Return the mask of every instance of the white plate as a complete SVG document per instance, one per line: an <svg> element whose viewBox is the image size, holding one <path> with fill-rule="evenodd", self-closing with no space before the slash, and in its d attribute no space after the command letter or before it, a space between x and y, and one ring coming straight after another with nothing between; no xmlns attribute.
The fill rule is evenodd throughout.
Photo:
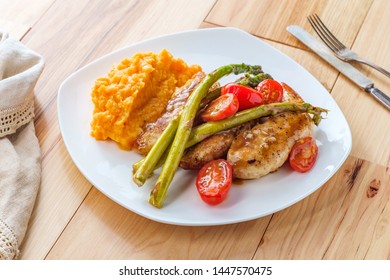
<svg viewBox="0 0 390 280"><path fill-rule="evenodd" d="M74 162L86 178L97 188L114 201L134 212L153 220L170 224L198 226L203 225L216 225L234 223L255 219L283 209L301 200L319 188L338 170L349 154L352 143L350 129L340 109L325 88L306 70L287 56L255 37L241 30L232 28L214 28L197 30L163 36L135 44L113 52L80 69L67 78L59 88L58 99L58 116L61 132L66 146ZM276 172L257 180L245 181L241 187L233 185L227 199L218 206L209 206L200 199L194 184L196 172L178 170L169 190L163 208L157 209L147 202L153 183L151 182L140 188L133 183L131 177L131 165L141 157L137 154L119 149L115 143L108 141L97 141L89 135L93 107L90 94L96 78L106 75L112 66L127 57L131 57L134 53L147 51L160 52L164 47L176 57L184 59L188 64L200 64L207 73L225 64L236 63L261 64L265 72L271 74L276 80L285 82L297 91L306 101L330 110L328 117L315 130L315 136L319 149L319 157L313 169L305 174L294 172L286 165Z"/></svg>

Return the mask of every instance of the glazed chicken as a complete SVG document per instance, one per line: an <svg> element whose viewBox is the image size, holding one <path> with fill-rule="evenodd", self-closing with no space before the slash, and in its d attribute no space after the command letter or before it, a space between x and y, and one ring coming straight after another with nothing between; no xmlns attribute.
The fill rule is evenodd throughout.
<svg viewBox="0 0 390 280"><path fill-rule="evenodd" d="M250 129L240 132L233 142L228 152L227 157L228 162L233 166L233 176L242 179L253 179L261 177L277 170L281 167L288 158L290 152L295 142L299 139L311 135L313 128L313 123L310 117L307 113L295 113L289 112L269 117L262 122L254 126ZM288 88L284 87L284 101L299 102L303 102L302 98L295 92Z"/></svg>
<svg viewBox="0 0 390 280"><path fill-rule="evenodd" d="M241 131L245 130L250 129L250 123L247 123L240 126L227 130L221 132L211 136L207 138L201 142L192 147L187 149L180 162L180 167L184 169L200 169L203 165L212 160L222 158L226 158L228 151L232 144L235 138Z"/></svg>
<svg viewBox="0 0 390 280"><path fill-rule="evenodd" d="M277 170L281 167L288 158L290 152L295 142L299 139L311 135L314 126L310 116L306 113L299 113L287 112L272 116L252 121L231 129L223 131L213 135L185 151L180 163L180 167L187 169L199 169L208 162L215 159L225 158L233 166L233 177L241 179L253 179L261 177ZM172 119L178 116L181 112L189 96L206 75L202 72L199 72L182 87L175 92L168 104L165 112L156 122L146 125L144 131L137 139L137 150L142 154L146 155ZM295 91L283 84L284 90L283 101L288 101L300 103L304 101Z"/></svg>
<svg viewBox="0 0 390 280"><path fill-rule="evenodd" d="M199 169L206 163L212 160L220 158L226 158L233 167L233 176L242 179L253 179L261 177L280 168L288 158L290 151L296 140L311 135L313 127L313 122L307 113L291 113L289 112L253 121L240 126L214 135L197 144L186 151L181 161L180 166L185 169ZM283 101L289 101L298 103L303 102L302 98L294 91L284 85L284 94Z"/></svg>

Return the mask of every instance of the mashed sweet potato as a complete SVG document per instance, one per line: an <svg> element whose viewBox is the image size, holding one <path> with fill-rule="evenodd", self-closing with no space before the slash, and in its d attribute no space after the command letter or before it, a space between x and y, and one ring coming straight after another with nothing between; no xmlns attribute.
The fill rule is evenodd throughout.
<svg viewBox="0 0 390 280"><path fill-rule="evenodd" d="M115 141L124 149L132 149L135 139L141 132L145 124L153 122L163 113L169 100L177 87L180 87L197 72L201 71L201 67L197 65L188 66L183 60L174 57L165 49L158 54L152 53L137 53L129 59L125 59L119 64L114 66L110 71L106 77L98 78L96 81L91 94L94 106L93 117L91 124L91 135L98 140L102 140L111 139Z"/></svg>

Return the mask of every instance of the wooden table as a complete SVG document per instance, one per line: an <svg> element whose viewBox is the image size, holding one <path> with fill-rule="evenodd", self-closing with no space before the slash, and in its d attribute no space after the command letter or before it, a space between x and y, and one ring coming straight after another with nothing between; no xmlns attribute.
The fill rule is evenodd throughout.
<svg viewBox="0 0 390 280"><path fill-rule="evenodd" d="M1 0L0 5L0 25L8 29L11 36L19 38L25 45L43 55L46 61L45 69L35 88L36 102L35 126L42 150L42 181L28 230L21 248L21 259L390 259L390 113L285 31L288 25L297 24L314 34L307 20L308 15L317 13L344 42L364 57L390 70L390 16L390 1L384 0L320 0L316 1L302 0L277 1L271 0L207 0L127 1L83 0L72 1L50 0ZM320 81L340 106L351 128L353 140L352 152L340 170L321 188L298 203L279 212L256 220L229 225L208 227L189 227L160 224L137 215L115 203L99 191L84 178L72 161L63 143L57 120L57 91L62 81L74 71L101 56L123 46L156 36L190 29L211 28L216 26L237 27L252 33L288 55L302 65ZM382 89L390 95L390 80L366 66L355 65Z"/></svg>

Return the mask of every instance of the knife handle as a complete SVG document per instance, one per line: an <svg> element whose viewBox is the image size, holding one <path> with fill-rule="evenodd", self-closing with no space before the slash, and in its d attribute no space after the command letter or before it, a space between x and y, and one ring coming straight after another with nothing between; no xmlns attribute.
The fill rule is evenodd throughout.
<svg viewBox="0 0 390 280"><path fill-rule="evenodd" d="M390 97L385 94L380 90L378 88L371 86L373 87L371 87L365 90L368 92L383 105L389 110L390 110Z"/></svg>

